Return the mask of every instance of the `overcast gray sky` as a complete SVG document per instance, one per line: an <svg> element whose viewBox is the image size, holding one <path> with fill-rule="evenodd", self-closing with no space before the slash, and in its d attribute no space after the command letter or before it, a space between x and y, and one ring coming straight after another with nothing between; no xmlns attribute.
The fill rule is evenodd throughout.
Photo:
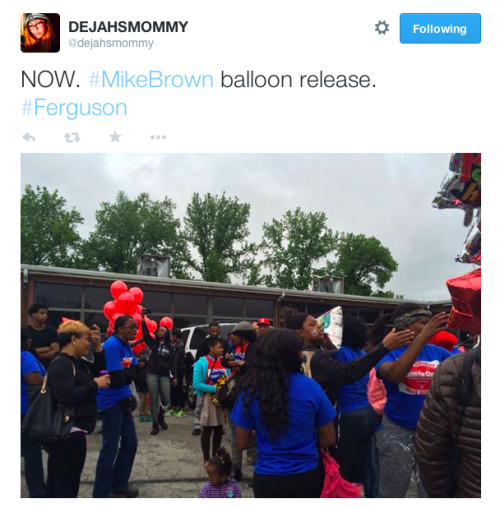
<svg viewBox="0 0 500 508"><path fill-rule="evenodd" d="M282 216L286 211L300 206L305 212L322 211L328 215L328 224L332 229L377 237L392 253L400 268L385 288L408 298L432 300L449 299L445 279L471 271L474 266L455 263L454 256L461 252L468 229L462 225L463 212L456 210L436 210L430 205L448 169L450 154L441 154L22 154L21 191L26 184L45 186L52 191L57 189L71 207L76 207L85 218L85 224L79 231L85 237L95 224L95 211L102 201L114 201L118 191L123 190L131 197L146 191L155 199L161 199L166 195L177 204L177 216L181 218L194 192L220 194L224 191L231 197L236 196L251 205L250 229L252 241L260 241L263 223Z"/></svg>

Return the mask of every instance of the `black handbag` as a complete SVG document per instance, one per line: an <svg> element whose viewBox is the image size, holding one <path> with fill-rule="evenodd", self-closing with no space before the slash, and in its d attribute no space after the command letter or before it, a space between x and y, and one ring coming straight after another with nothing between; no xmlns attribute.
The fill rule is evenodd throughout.
<svg viewBox="0 0 500 508"><path fill-rule="evenodd" d="M73 408L67 408L58 403L54 399L50 390L47 386L48 376L48 372L45 377L40 391L31 403L25 416L21 427L22 431L31 438L44 443L50 443L68 440L70 436L70 431L73 426L75 417Z"/></svg>
<svg viewBox="0 0 500 508"><path fill-rule="evenodd" d="M238 393L237 386L237 380L235 375L229 377L221 386L220 389L216 395L219 405L224 409L229 410L233 408L236 402L237 397Z"/></svg>

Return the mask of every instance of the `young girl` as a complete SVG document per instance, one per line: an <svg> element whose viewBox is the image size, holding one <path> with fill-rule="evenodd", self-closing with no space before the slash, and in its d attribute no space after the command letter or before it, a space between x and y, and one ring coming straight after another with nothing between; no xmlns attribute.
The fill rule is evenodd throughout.
<svg viewBox="0 0 500 508"><path fill-rule="evenodd" d="M201 440L201 444L205 465L207 467L210 457L210 439L213 432L212 447L213 456L221 444L224 419L224 413L222 408L213 404L210 399L210 395L215 394L217 390L216 384L219 378L225 375L229 377L230 369L226 369L221 363L221 359L223 352L223 344L221 339L217 338L212 338L209 343L209 354L199 359L194 365L193 378L193 386L197 395L203 397L202 407L200 419L200 423L202 427Z"/></svg>
<svg viewBox="0 0 500 508"><path fill-rule="evenodd" d="M237 482L233 479L229 477L232 466L231 458L224 448L220 448L216 452L214 457L209 460L207 467L207 472L210 480L204 485L199 494L199 498L241 498L241 491Z"/></svg>

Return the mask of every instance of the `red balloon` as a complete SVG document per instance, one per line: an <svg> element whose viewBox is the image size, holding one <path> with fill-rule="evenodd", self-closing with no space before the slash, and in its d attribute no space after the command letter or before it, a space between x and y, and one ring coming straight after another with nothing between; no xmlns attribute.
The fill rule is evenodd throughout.
<svg viewBox="0 0 500 508"><path fill-rule="evenodd" d="M133 340L138 340L143 338L142 329L143 328L138 328L138 330L136 332L135 336Z"/></svg>
<svg viewBox="0 0 500 508"><path fill-rule="evenodd" d="M114 301L108 301L108 302L104 304L103 309L105 315L109 320L116 312L116 302Z"/></svg>
<svg viewBox="0 0 500 508"><path fill-rule="evenodd" d="M124 292L118 297L116 306L118 311L124 314L129 314L129 315L133 314L136 308L136 304L133 295L128 292Z"/></svg>
<svg viewBox="0 0 500 508"><path fill-rule="evenodd" d="M167 316L166 316L161 319L159 324L160 324L161 327L164 327L171 331L173 327L173 322L171 318Z"/></svg>
<svg viewBox="0 0 500 508"><path fill-rule="evenodd" d="M143 297L143 293L141 289L137 287L131 287L129 291L133 296L136 304L140 304L142 301Z"/></svg>
<svg viewBox="0 0 500 508"><path fill-rule="evenodd" d="M106 331L106 335L109 336L113 334L113 328L110 326L109 325Z"/></svg>
<svg viewBox="0 0 500 508"><path fill-rule="evenodd" d="M113 282L110 287L110 292L116 301L120 295L128 290L128 289L127 285L122 281L118 280L114 282Z"/></svg>
<svg viewBox="0 0 500 508"><path fill-rule="evenodd" d="M143 343L140 343L138 344L132 348L132 350L136 356L140 354L147 346Z"/></svg>
<svg viewBox="0 0 500 508"><path fill-rule="evenodd" d="M146 323L149 333L151 334L155 333L156 330L158 326L156 322L155 321L148 318L146 318Z"/></svg>

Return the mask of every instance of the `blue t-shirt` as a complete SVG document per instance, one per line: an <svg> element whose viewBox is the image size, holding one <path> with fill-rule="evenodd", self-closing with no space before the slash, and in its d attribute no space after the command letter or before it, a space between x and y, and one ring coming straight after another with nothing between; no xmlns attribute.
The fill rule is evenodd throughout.
<svg viewBox="0 0 500 508"><path fill-rule="evenodd" d="M306 472L316 468L319 464L319 455L317 445L318 438L316 429L333 421L336 416L336 411L317 382L299 373L294 373L290 375L289 394L289 420L284 434L276 440L271 440L263 424L257 397L253 398L247 412L243 400L244 394L240 392L230 418L235 424L244 429L256 431L257 451L257 461L255 467L255 472L263 475L291 475Z"/></svg>
<svg viewBox="0 0 500 508"><path fill-rule="evenodd" d="M397 384L383 380L387 391L387 401L384 412L394 423L415 431L424 401L431 385L433 376L438 364L452 355L444 348L427 344L422 349L404 381ZM408 346L403 346L387 354L376 366L377 374L381 365L386 362L395 362L406 350Z"/></svg>
<svg viewBox="0 0 500 508"><path fill-rule="evenodd" d="M339 403L339 408L341 413L346 413L370 406L367 393L368 390L369 374L367 374L355 382L341 386L338 399ZM341 348L334 353L333 357L339 361L346 363L348 363L365 354L363 350L356 349L346 346L341 346Z"/></svg>
<svg viewBox="0 0 500 508"><path fill-rule="evenodd" d="M27 351L21 351L21 415L23 415L27 412L28 406L28 385L25 380L24 376L30 373L39 372L42 377L45 376L46 371L44 367L41 362L37 360L33 354Z"/></svg>
<svg viewBox="0 0 500 508"><path fill-rule="evenodd" d="M105 354L108 374L114 371L123 371L122 362L124 358L132 358L131 365L137 365L138 362L129 344L125 344L117 337L113 335L104 342L103 347ZM115 405L119 402L132 394L128 385L124 385L119 387L113 387L98 390L97 395L98 410L101 411L109 408Z"/></svg>

